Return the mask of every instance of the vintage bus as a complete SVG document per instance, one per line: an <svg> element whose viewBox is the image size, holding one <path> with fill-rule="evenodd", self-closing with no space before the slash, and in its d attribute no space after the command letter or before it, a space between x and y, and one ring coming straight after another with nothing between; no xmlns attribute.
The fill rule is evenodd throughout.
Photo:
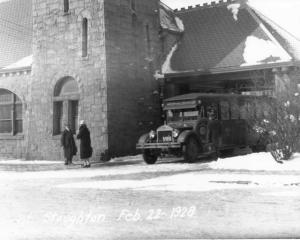
<svg viewBox="0 0 300 240"><path fill-rule="evenodd" d="M195 93L190 94L180 95L164 100L163 105L163 109L165 117L165 124L141 136L138 141L136 147L143 152L144 161L148 164L154 164L157 160L159 156L170 154L177 156L182 156L188 162L194 162L201 156L207 156L215 158L220 154L233 152L234 148L242 148L248 146L255 150L263 150L266 144L262 140L260 134L256 132L251 124L251 119L255 118L259 115L266 114L265 110L262 106L266 97L249 96L238 94Z"/></svg>

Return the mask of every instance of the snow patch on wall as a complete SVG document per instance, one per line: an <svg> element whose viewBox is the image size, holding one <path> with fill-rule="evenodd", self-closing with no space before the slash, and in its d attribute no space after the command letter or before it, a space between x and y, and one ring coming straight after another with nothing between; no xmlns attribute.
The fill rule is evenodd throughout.
<svg viewBox="0 0 300 240"><path fill-rule="evenodd" d="M160 70L156 70L155 74L152 76L157 80L165 78L163 77L165 76L158 71Z"/></svg>
<svg viewBox="0 0 300 240"><path fill-rule="evenodd" d="M243 57L245 62L242 66L255 65L257 64L268 63L280 62L287 61L291 60L291 58L282 48L271 41L269 40L260 39L254 36L249 36L246 41Z"/></svg>
<svg viewBox="0 0 300 240"><path fill-rule="evenodd" d="M234 20L236 21L238 20L238 16L239 10L241 6L241 4L237 3L233 3L235 4L231 4L227 6L227 9L232 12Z"/></svg>
<svg viewBox="0 0 300 240"><path fill-rule="evenodd" d="M172 48L167 56L165 61L162 66L162 72L163 74L168 73L176 73L174 72L176 71L172 70L171 65L171 60L173 55L177 49L178 48L178 44L176 43Z"/></svg>
<svg viewBox="0 0 300 240"><path fill-rule="evenodd" d="M175 17L176 24L180 31L183 32L184 32L185 29L184 26L183 22L179 17Z"/></svg>
<svg viewBox="0 0 300 240"><path fill-rule="evenodd" d="M26 57L25 57L16 62L5 67L2 69L14 69L26 67L30 67L32 64L33 59L33 55L31 55Z"/></svg>

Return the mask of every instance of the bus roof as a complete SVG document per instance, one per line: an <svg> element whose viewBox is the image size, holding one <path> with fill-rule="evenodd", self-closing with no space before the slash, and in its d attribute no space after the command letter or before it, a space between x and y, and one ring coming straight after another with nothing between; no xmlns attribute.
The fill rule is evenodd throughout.
<svg viewBox="0 0 300 240"><path fill-rule="evenodd" d="M213 100L231 98L229 99L236 98L255 98L259 97L261 98L262 96L247 95L226 93L190 93L188 94L180 95L169 98L164 100L164 110L175 109L179 109L192 108L196 107L199 103L199 100L207 99L211 99ZM266 97L268 96L264 96L262 97Z"/></svg>
<svg viewBox="0 0 300 240"><path fill-rule="evenodd" d="M187 100L197 100L201 98L222 98L247 97L257 97L259 96L247 95L238 94L224 93L190 93L188 94L180 95L169 98L164 100L165 102L169 102Z"/></svg>

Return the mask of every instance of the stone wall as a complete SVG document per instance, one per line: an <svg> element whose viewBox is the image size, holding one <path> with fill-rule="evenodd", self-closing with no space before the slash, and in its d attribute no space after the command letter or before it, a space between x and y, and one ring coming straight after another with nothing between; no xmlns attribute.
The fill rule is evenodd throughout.
<svg viewBox="0 0 300 240"><path fill-rule="evenodd" d="M136 0L136 9L131 9L130 0L115 1L107 0L105 3L105 17L106 39L107 63L108 101L108 132L109 154L111 157L135 153L135 145L140 135L156 127L160 122L160 107L158 89L158 83L153 76L156 70L160 68L157 54L160 52L159 34L158 0Z"/></svg>
<svg viewBox="0 0 300 240"><path fill-rule="evenodd" d="M28 140L27 135L28 137L28 119L29 115L28 104L29 87L31 79L30 70L26 70L24 71L20 71L8 73L0 73L0 88L8 90L15 94L21 99L22 103L23 129L23 133L19 133L16 135L4 134L0 134L0 146L1 144L0 153L0 158L26 158L26 153Z"/></svg>
<svg viewBox="0 0 300 240"><path fill-rule="evenodd" d="M99 159L101 152L107 149L108 145L107 128L107 96L105 50L104 27L104 5L103 0L82 0L70 1L69 13L64 13L63 5L63 1L51 0L33 0L33 53L32 82L30 90L30 97L29 101L30 111L29 139L28 158L35 159L63 159L62 150L60 146L60 136L53 136L53 101L54 87L59 80L64 77L69 76L75 79L79 87L80 96L79 105L79 119L84 119L90 129L91 133L92 146L94 150L94 158ZM82 58L82 22L83 18L88 18L88 55Z"/></svg>

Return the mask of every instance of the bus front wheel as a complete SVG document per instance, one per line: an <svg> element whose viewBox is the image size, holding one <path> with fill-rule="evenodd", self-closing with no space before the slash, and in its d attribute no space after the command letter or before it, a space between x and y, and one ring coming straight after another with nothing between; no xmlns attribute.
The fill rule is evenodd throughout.
<svg viewBox="0 0 300 240"><path fill-rule="evenodd" d="M144 161L148 164L155 164L157 160L158 157L153 150L147 149L145 149L143 153L143 157Z"/></svg>

